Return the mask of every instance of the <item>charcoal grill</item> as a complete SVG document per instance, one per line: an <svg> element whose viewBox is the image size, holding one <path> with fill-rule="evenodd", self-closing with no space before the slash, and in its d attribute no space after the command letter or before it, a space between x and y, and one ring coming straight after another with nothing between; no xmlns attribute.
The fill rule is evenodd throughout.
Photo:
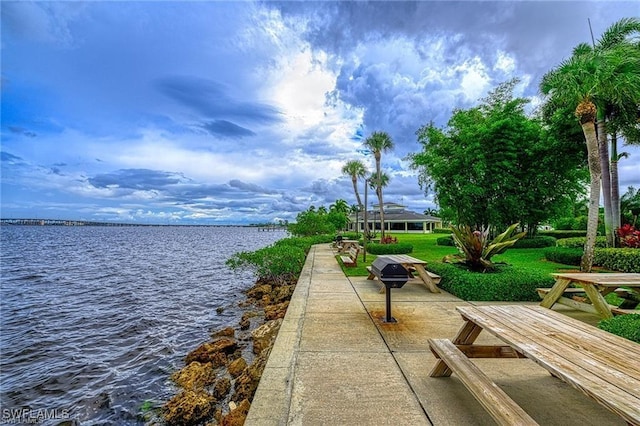
<svg viewBox="0 0 640 426"><path fill-rule="evenodd" d="M400 263L396 262L391 258L383 256L379 256L371 265L371 272L385 285L386 295L386 313L384 321L388 323L393 323L398 322L391 316L391 288L401 288L405 285L409 278L409 273L405 267Z"/></svg>

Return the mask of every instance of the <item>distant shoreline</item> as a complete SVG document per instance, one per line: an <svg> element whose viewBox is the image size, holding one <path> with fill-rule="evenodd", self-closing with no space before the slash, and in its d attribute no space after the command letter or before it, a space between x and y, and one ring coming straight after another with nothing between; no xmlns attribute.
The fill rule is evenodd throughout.
<svg viewBox="0 0 640 426"><path fill-rule="evenodd" d="M21 226L81 226L128 227L132 226L137 227L173 227L177 226L184 227L244 227L257 228L261 230L286 230L286 226L267 224L182 224L178 223L166 224L140 223L112 222L107 222L80 220L31 218L27 219L21 218L0 218L0 225Z"/></svg>

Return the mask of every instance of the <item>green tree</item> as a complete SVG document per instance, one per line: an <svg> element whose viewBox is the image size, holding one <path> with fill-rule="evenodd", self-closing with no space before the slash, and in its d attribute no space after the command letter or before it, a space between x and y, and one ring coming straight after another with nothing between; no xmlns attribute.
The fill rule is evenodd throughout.
<svg viewBox="0 0 640 426"><path fill-rule="evenodd" d="M350 177L352 182L354 192L359 210L359 211L363 211L365 207L362 202L359 194L358 187L358 180L366 177L367 173L367 169L361 161L357 160L351 160L344 165L342 169L342 173ZM365 235L368 235L368 224L364 222L364 231Z"/></svg>
<svg viewBox="0 0 640 426"><path fill-rule="evenodd" d="M640 71L637 54L630 44L625 43L609 48L592 48L586 44L581 44L574 48L573 55L543 77L540 86L542 92L548 95L552 105L570 105L575 107L575 114L582 128L587 148L588 165L591 178L588 226L583 258L581 264L581 269L586 272L591 271L595 247L595 239L597 234L598 214L602 168L595 120L600 119L600 135L606 137L604 118L607 106L627 108L630 100L638 99L640 91ZM609 193L605 195L609 201L609 216L611 213L610 188Z"/></svg>
<svg viewBox="0 0 640 426"><path fill-rule="evenodd" d="M523 223L531 233L535 231L537 224L551 217L576 196L580 189L579 156L573 155L564 158L555 154L561 146L544 129L540 121L526 116L523 109L528 100L513 97L513 90L518 81L514 80L499 85L478 107L454 111L446 129L437 128L433 123L424 126L417 131L418 140L422 145L422 151L409 155L411 167L419 171L419 183L426 192L434 191L440 210L441 218L477 229L495 228L504 229L513 223Z"/></svg>
<svg viewBox="0 0 640 426"><path fill-rule="evenodd" d="M384 172L380 172L380 174L375 174L371 175L367 181L369 182L369 188L375 191L378 199L379 205L379 210L382 211L382 191L388 184L390 180L389 175ZM383 217L381 214L380 219L381 231L381 235L384 236L384 226Z"/></svg>
<svg viewBox="0 0 640 426"><path fill-rule="evenodd" d="M394 148L394 143L390 136L386 132L380 131L375 131L364 141L364 145L373 152L376 165L376 174L374 180L376 184L376 194L378 195L381 227L381 235L383 238L385 234L384 227L384 211L382 190L381 177L381 154Z"/></svg>
<svg viewBox="0 0 640 426"><path fill-rule="evenodd" d="M301 237L335 233L337 229L336 224L330 220L330 216L327 212L325 207L321 206L317 211L314 206L310 206L307 210L300 212L296 217L296 222L288 224L287 230L293 235Z"/></svg>

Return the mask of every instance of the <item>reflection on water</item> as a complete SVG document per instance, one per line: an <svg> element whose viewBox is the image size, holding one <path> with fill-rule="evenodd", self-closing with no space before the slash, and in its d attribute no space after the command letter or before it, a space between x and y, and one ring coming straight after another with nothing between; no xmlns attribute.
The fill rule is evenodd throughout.
<svg viewBox="0 0 640 426"><path fill-rule="evenodd" d="M185 354L207 338L211 330L237 323L241 314L236 305L243 297L241 290L250 286L255 279L248 273L234 274L223 263L236 251L249 251L263 247L285 236L282 231L261 232L254 228L230 227L41 227L3 226L1 230L2 246L1 254L0 401L3 422L23 409L22 415L52 419L39 424L56 424L65 416L80 420L82 424L141 424L137 414L144 401L156 402L170 397L174 391L168 380L170 373L180 367Z"/></svg>

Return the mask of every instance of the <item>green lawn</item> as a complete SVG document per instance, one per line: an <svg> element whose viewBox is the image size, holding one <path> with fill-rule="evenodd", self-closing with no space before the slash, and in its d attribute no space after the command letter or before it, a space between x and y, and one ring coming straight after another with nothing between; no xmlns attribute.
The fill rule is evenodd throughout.
<svg viewBox="0 0 640 426"><path fill-rule="evenodd" d="M411 256L430 262L441 262L446 255L453 254L457 252L456 248L448 246L438 246L436 243L437 238L444 236L444 234L416 234L392 233L393 236L397 238L399 242L413 244L413 250ZM501 255L494 256L492 260L496 262L503 262L515 265L524 265L529 266L534 265L538 268L549 273L561 272L568 270L576 270L577 266L559 264L557 263L546 261L543 254L543 249L538 248L534 249L510 249ZM368 253L366 255L366 262L363 262L363 253L361 253L358 259L358 267L344 268L346 276L356 276L367 275L366 266L369 266L376 256Z"/></svg>

